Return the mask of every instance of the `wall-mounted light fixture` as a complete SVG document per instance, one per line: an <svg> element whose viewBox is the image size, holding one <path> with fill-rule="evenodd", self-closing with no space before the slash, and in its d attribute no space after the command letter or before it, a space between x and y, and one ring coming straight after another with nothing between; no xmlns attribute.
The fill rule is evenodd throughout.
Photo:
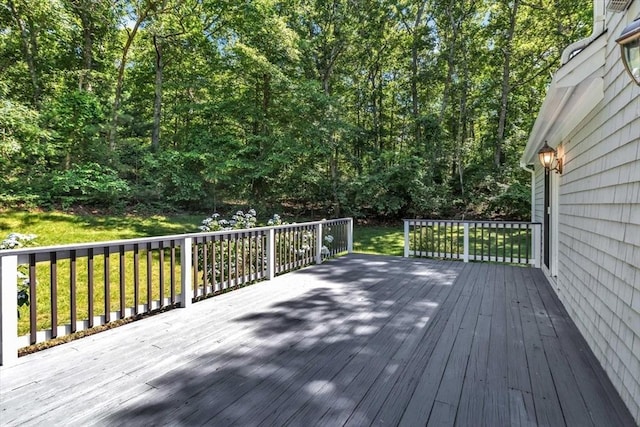
<svg viewBox="0 0 640 427"><path fill-rule="evenodd" d="M640 85L640 19L637 19L626 27L623 30L620 36L616 41L621 47L621 54L623 62L627 72L638 85Z"/></svg>
<svg viewBox="0 0 640 427"><path fill-rule="evenodd" d="M538 153L540 162L547 172L553 170L562 175L563 167L563 163L562 159L557 157L557 151L550 147L545 140L544 146L540 149Z"/></svg>

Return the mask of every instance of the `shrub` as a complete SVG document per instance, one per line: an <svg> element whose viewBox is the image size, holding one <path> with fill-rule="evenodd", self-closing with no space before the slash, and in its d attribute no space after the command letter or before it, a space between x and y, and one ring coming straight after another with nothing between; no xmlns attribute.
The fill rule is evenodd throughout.
<svg viewBox="0 0 640 427"><path fill-rule="evenodd" d="M30 244L38 236L31 234L10 233L4 240L0 242L0 250L9 249L16 249ZM17 299L18 317L20 314L19 310L22 306L29 305L29 296L28 292L30 283L28 276L24 271L18 270L17 272L18 284Z"/></svg>
<svg viewBox="0 0 640 427"><path fill-rule="evenodd" d="M221 219L219 214L215 213L209 217L204 219L201 226L198 227L205 232L226 230L239 229L246 229L255 227L257 222L256 213L255 209L251 209L246 213L240 210L235 213L232 217L231 220Z"/></svg>
<svg viewBox="0 0 640 427"><path fill-rule="evenodd" d="M254 259L249 252L252 246L257 249L257 253L262 253L263 239L254 240L252 244L249 237L244 237L244 241L224 240L218 242L208 242L198 245L199 270L203 271L203 280L211 283L220 281L222 277L230 277L236 274L236 268L242 265L242 271L249 271L254 272L258 269L263 269L268 259L264 258ZM314 236L311 230L292 230L276 235L275 252L276 257L286 253L289 260L305 257L311 250ZM204 219L198 228L204 232L210 232L239 229L247 229L256 227L257 223L256 212L253 208L247 212L237 211L228 221L216 213ZM334 239L332 235L325 234L323 240L324 244L321 248L321 253L324 259L330 255L330 247ZM287 225L278 214L274 214L267 224L270 226ZM215 262L205 265L202 261L206 254L213 254ZM224 254L228 254L226 259L227 265L223 264ZM219 245L215 251L214 245ZM219 269L228 268L223 271Z"/></svg>
<svg viewBox="0 0 640 427"><path fill-rule="evenodd" d="M95 163L87 163L80 165L75 165L71 168L54 177L52 181L51 195L53 202L60 202L66 208L74 204L85 204L104 207L119 207L128 199L130 188L126 181L120 178L115 170Z"/></svg>
<svg viewBox="0 0 640 427"><path fill-rule="evenodd" d="M497 216L513 220L528 220L530 216L530 189L526 186L518 182L515 182L510 185L504 185L500 186L500 190L496 196L489 199L489 207L494 213Z"/></svg>

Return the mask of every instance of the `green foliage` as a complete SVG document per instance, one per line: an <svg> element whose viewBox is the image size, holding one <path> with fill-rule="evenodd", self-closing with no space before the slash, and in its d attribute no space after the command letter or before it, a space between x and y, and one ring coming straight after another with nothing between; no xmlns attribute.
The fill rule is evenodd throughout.
<svg viewBox="0 0 640 427"><path fill-rule="evenodd" d="M530 188L518 182L515 182L510 185L501 186L498 194L494 197L490 198L489 209L496 213L497 217L525 220L530 220L530 207L531 195Z"/></svg>
<svg viewBox="0 0 640 427"><path fill-rule="evenodd" d="M251 209L246 213L240 210L233 215L229 221L220 217L220 214L215 213L203 220L202 225L198 227L204 232L239 229L245 229L254 228L257 223L256 210Z"/></svg>
<svg viewBox="0 0 640 427"><path fill-rule="evenodd" d="M6 83L0 81L0 180L4 181L3 190L12 191L14 195L21 194L21 190L29 186L35 176L43 172L46 167L46 159L54 153L54 147L49 144L51 132L39 125L40 113L36 110L23 103L8 98L8 89Z"/></svg>
<svg viewBox="0 0 640 427"><path fill-rule="evenodd" d="M61 203L65 208L75 204L86 204L105 207L118 206L127 198L130 190L128 183L124 180L119 178L116 171L108 167L102 166L96 163L88 163L80 165L75 165L70 169L53 177L51 185L51 196L53 201Z"/></svg>
<svg viewBox="0 0 640 427"><path fill-rule="evenodd" d="M527 210L526 175L504 176L503 171L518 168L518 159L563 48L590 31L591 9L581 0L526 2L505 0L440 2L394 0L374 2L284 2L257 0L251 2L182 0L150 1L13 1L0 8L0 71L0 171L2 204L62 202L108 206L135 205L158 209L212 209L226 202L248 203L265 211L284 202L325 215L353 214L376 217L473 215L520 216ZM108 165L108 171L82 166L95 164Z"/></svg>
<svg viewBox="0 0 640 427"><path fill-rule="evenodd" d="M18 317L20 317L20 308L29 305L29 286L30 284L28 275L26 273L26 266L19 266L17 273L18 286L17 295L17 301ZM0 250L11 249L17 249L21 247L32 245L37 237L36 235L30 234L11 233L2 241L0 241Z"/></svg>
<svg viewBox="0 0 640 427"><path fill-rule="evenodd" d="M97 161L108 158L109 154L105 146L99 138L104 135L104 124L105 116L101 102L96 95L90 92L75 89L75 90L66 91L46 104L43 108L43 120L46 127L54 130L51 142L56 148L59 163L75 163Z"/></svg>
<svg viewBox="0 0 640 427"><path fill-rule="evenodd" d="M375 216L380 216L388 218L397 218L405 216L438 216L447 200L446 187L435 183L426 161L418 156L397 156L388 155L375 162L374 171L354 183L352 187L354 203L358 208L356 215L360 217Z"/></svg>
<svg viewBox="0 0 640 427"><path fill-rule="evenodd" d="M209 157L206 153L184 152L168 150L155 155L151 154L147 157L147 165L151 167L143 171L147 182L154 182L159 191L158 196L165 199L175 206L186 208L199 208L208 206L213 196L209 191L207 180L202 176L202 172L206 170Z"/></svg>

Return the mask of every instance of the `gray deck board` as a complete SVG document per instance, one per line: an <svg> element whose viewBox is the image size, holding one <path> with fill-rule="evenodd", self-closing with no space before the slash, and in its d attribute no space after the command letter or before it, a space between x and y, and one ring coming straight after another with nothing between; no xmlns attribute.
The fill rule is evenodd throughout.
<svg viewBox="0 0 640 427"><path fill-rule="evenodd" d="M467 370L459 403L456 421L456 425L468 426L478 422L479 416L483 414L484 397L487 390L486 384L487 364L489 350L491 317L480 313L474 334Z"/></svg>
<svg viewBox="0 0 640 427"><path fill-rule="evenodd" d="M414 373L420 378L416 386L400 421L400 425L418 425L429 419L449 358L465 314L475 296L476 303L481 302L477 295L479 293L477 284L480 274L473 276L469 273L465 280L456 283L461 287L461 293L451 311L435 347L428 360L424 370ZM470 267L465 270L470 271Z"/></svg>
<svg viewBox="0 0 640 427"><path fill-rule="evenodd" d="M488 390L485 395L483 413L483 425L508 425L510 422L507 379L508 371L504 369L508 364L507 339L507 327L505 278L506 270L512 270L504 266L494 265L495 274L491 283L493 290L493 303L492 307L489 350L486 385Z"/></svg>
<svg viewBox="0 0 640 427"><path fill-rule="evenodd" d="M411 300L415 298L433 300L438 296L438 289L432 284L423 287L427 292L411 293L410 299L404 304L400 301L393 305L400 308L396 316L387 323L379 336L375 336L368 344L378 342L383 343L398 339L401 346L369 345L355 355L343 368L338 370L330 379L331 384L337 382L344 395L358 395L364 390L368 391L379 376L384 375L386 370L393 366L393 357L399 350L410 351L420 342L412 338L419 332L419 324L412 320L420 320L420 314L429 314L426 310L422 313L410 306ZM311 396L304 408L285 421L289 423L301 423L306 419L319 419L328 425L334 425L349 418L360 400L345 400L338 396L326 392L329 387L326 383L319 397ZM411 320L407 321L410 315Z"/></svg>
<svg viewBox="0 0 640 427"><path fill-rule="evenodd" d="M558 340L560 350L565 357L576 384L576 389L587 406L587 410L595 426L608 425L625 425L627 410L601 366L557 298L552 293L552 289L547 286L538 289L547 311L556 331L561 339ZM535 273L538 277L542 276L539 271ZM611 410L612 406L614 410L612 414Z"/></svg>
<svg viewBox="0 0 640 427"><path fill-rule="evenodd" d="M531 268L363 255L350 255L194 304L190 309L178 309L19 359L18 365L0 368L0 425L30 425L297 425L374 425L441 426L634 425L632 418L540 271Z"/></svg>
<svg viewBox="0 0 640 427"><path fill-rule="evenodd" d="M439 299L442 303L431 303L432 307L438 308L430 318L424 330L420 344L401 367L394 372L395 379L382 384L375 384L364 397L354 412L347 421L347 425L356 426L373 424L390 425L398 424L406 409L407 403L413 394L417 383L429 360L448 321L448 314L458 302L463 286L450 286L447 279L443 297ZM463 269L457 279L464 281L469 277L470 269Z"/></svg>
<svg viewBox="0 0 640 427"><path fill-rule="evenodd" d="M406 331L401 328L403 324L413 328L423 313L419 297L412 291L408 296L414 295L404 305L397 302L393 302L396 322L400 329L390 321L385 322L388 327L375 334L382 340L367 340L370 344L357 351L351 350L352 356L344 367L330 365L322 368L316 376L318 384L325 384L319 394L307 396L304 405L297 410L289 404L289 400L279 401L280 406L274 405L270 408L271 414L261 420L264 425L277 425L286 421L293 422L301 417L314 415L315 419L323 418L327 420L336 416L335 413L343 411L352 406L354 402L344 398L358 385L364 387L373 380L371 376L381 373L393 357L389 352L395 350L399 346L380 346L381 343L397 340L407 341ZM441 281L432 279L426 282L422 281L423 292L427 292L426 296L437 294ZM339 395L326 392L328 387L339 387L343 392ZM286 395L287 399L295 398L299 391L292 388L293 394ZM407 284L399 281L401 289ZM406 344L398 348L407 348ZM378 370L371 367L379 366ZM366 365L366 371L362 372Z"/></svg>
<svg viewBox="0 0 640 427"><path fill-rule="evenodd" d="M304 375L313 385L315 394L307 396L307 400L292 414L295 407L287 404L292 399L300 401L299 394L305 391L295 387L288 387L279 397L282 404L277 412L277 417L267 423L278 425L285 422L294 423L296 419L306 418L317 419L323 416L323 409L335 407L331 404L335 396L330 391L338 384L345 395L349 389L353 389L352 385L362 372L367 363L373 368L365 371L365 375L383 368L387 365L389 357L387 352L394 348L390 346L380 347L379 343L393 339L395 334L403 334L407 331L391 326L403 312L414 297L423 297L422 293L431 291L432 287L419 281L401 280L392 293L384 296L394 301L393 305L387 304L388 315L382 324L376 326L371 315L366 320L371 326L359 326L363 334L360 339L341 342L334 346L326 346L329 357L321 363L312 362L307 365ZM268 399L257 399L253 396L262 392L266 396L273 396L273 386L266 382L262 382L256 388L249 390L246 397L249 401L262 403L266 408L251 408L248 412L245 404L237 401L220 414L220 420L238 419L242 425L245 417L260 413L264 410L277 406ZM286 379L279 379L278 383L283 385L288 383ZM253 420L249 419L245 422L250 424ZM363 386L358 385L358 390Z"/></svg>
<svg viewBox="0 0 640 427"><path fill-rule="evenodd" d="M531 383L536 415L538 424L553 426L566 424L565 423L547 358L542 343L537 316L534 311L531 299L531 277L524 277L523 298L520 311L523 330L523 337L525 344L525 350L527 357L529 373Z"/></svg>
<svg viewBox="0 0 640 427"><path fill-rule="evenodd" d="M429 332L434 318L438 311L438 307L434 304L425 307L415 326L413 333L404 342L400 349L396 351L385 368L381 370L374 380L370 383L364 396L356 404L348 419L347 424L358 425L369 423L376 418L380 409L385 408L387 413L379 415L381 420L392 420L401 416L397 407L404 409L404 405L383 404L393 393L393 388L404 382L403 377L414 372L413 365L424 345L426 336ZM450 290L447 286L437 286L434 301L442 300L444 296L449 294Z"/></svg>

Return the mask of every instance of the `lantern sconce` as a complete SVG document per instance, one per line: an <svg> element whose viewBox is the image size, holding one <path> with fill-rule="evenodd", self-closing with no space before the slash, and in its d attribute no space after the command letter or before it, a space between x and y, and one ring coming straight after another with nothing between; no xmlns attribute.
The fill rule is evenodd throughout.
<svg viewBox="0 0 640 427"><path fill-rule="evenodd" d="M621 46L621 54L624 65L627 72L632 78L636 84L640 85L640 17L623 29L622 33L616 41Z"/></svg>
<svg viewBox="0 0 640 427"><path fill-rule="evenodd" d="M557 151L552 148L548 145L546 140L544 146L540 149L538 153L540 162L545 169L547 173L553 170L562 175L563 167L563 163L562 159L557 157Z"/></svg>

